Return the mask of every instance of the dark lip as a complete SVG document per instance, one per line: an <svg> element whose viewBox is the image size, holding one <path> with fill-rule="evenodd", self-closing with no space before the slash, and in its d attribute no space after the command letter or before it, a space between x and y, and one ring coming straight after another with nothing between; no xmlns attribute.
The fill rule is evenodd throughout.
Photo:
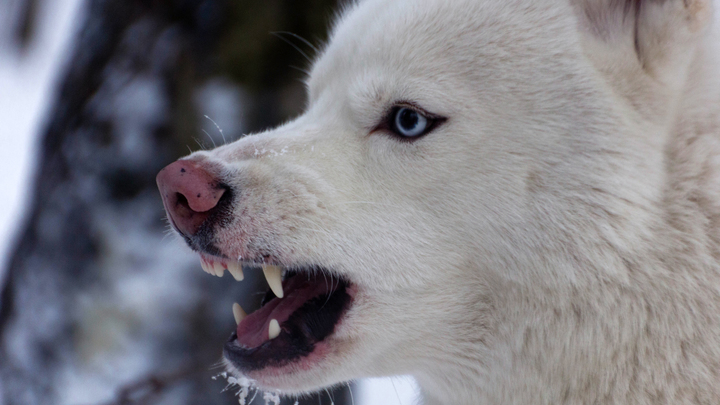
<svg viewBox="0 0 720 405"><path fill-rule="evenodd" d="M310 300L288 318L281 326L281 333L274 339L270 340L255 348L247 348L240 345L237 340L237 334L235 330L224 345L223 352L224 357L240 372L248 372L260 370L269 367L280 367L290 364L310 355L315 349L317 344L323 341L334 333L335 329L352 304L351 283L344 279L340 286L329 294L316 297Z"/></svg>
<svg viewBox="0 0 720 405"><path fill-rule="evenodd" d="M209 221L205 221L198 229L194 235L186 235L178 231L178 232L183 238L188 246L193 250L199 253L202 253L213 256L226 258L221 249L216 244L215 233L213 223Z"/></svg>
<svg viewBox="0 0 720 405"><path fill-rule="evenodd" d="M237 337L237 333L233 332L223 347L223 355L234 367L241 371L246 372L254 371L268 367L281 367L285 365L308 355L314 350L314 347L308 347L293 350L291 354L286 354L288 350L280 350L283 348L292 348L292 339L288 333L282 330L279 336L272 340L266 342L261 346L254 348L245 348L238 344Z"/></svg>

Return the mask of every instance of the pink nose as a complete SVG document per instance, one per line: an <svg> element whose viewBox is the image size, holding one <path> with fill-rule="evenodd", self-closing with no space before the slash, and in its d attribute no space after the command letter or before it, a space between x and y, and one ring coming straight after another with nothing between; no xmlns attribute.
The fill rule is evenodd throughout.
<svg viewBox="0 0 720 405"><path fill-rule="evenodd" d="M219 180L193 160L179 160L163 168L156 177L157 184L161 194L164 206L172 222L183 235L190 236L196 234L200 226L210 215L227 189L219 185Z"/></svg>

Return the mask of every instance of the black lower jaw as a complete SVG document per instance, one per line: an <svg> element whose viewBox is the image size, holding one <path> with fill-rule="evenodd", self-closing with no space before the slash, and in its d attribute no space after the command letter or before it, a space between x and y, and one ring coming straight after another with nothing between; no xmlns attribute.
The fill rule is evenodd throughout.
<svg viewBox="0 0 720 405"><path fill-rule="evenodd" d="M248 372L270 367L281 367L307 356L313 352L316 345L334 332L335 327L351 304L352 299L347 290L348 282L341 281L339 286L332 293L316 297L310 300L292 314L281 326L280 335L274 339L270 340L255 348L244 348L237 341L237 335L234 331L224 346L223 353L225 358L240 372Z"/></svg>

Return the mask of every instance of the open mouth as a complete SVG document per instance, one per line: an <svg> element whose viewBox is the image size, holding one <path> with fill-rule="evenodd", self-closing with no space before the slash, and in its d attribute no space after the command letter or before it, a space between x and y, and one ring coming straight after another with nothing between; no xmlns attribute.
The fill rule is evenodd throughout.
<svg viewBox="0 0 720 405"><path fill-rule="evenodd" d="M352 283L320 267L298 268L284 268L274 265L260 265L270 287L266 293L260 309L248 315L237 303L233 305L233 314L238 325L224 346L224 356L240 371L251 371L269 367L281 367L310 355L315 349L316 345L332 334L352 302ZM227 259L209 257L203 254L201 258L202 267L208 273L221 276L227 269L238 282L244 278L240 262L228 263Z"/></svg>

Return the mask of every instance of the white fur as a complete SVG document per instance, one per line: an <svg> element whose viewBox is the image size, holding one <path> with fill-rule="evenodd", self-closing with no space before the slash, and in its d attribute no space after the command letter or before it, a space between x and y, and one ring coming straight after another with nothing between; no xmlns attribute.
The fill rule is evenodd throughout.
<svg viewBox="0 0 720 405"><path fill-rule="evenodd" d="M252 373L259 385L297 393L359 377L410 374L417 378L429 404L467 404L720 403L720 45L710 0L645 0L637 10L634 1L602 0L365 0L345 11L309 78L309 103L304 115L276 129L194 156L214 164L238 191L233 225L217 232L218 245L227 255L249 257L266 252L285 264L319 264L347 277L359 288L355 301L340 327L327 340L329 352L309 367ZM416 143L403 142L376 127L395 102L411 102L448 120Z"/></svg>

